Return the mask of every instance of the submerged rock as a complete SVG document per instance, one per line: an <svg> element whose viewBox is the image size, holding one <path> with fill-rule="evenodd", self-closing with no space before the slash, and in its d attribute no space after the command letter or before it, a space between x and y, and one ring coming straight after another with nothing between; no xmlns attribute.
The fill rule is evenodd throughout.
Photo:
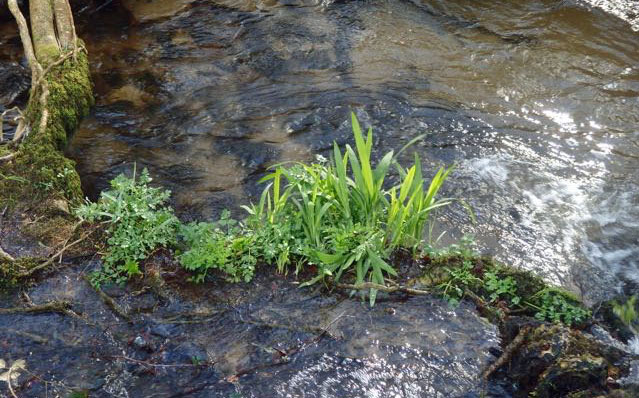
<svg viewBox="0 0 639 398"><path fill-rule="evenodd" d="M0 315L0 345L8 357L16 357L26 352L32 353L26 360L30 372L46 380L65 380L66 386L55 386L55 393L66 397L70 391L89 390L89 396L134 396L139 398L177 394L196 397L229 397L234 392L246 397L337 397L370 395L407 397L440 396L452 397L477 396L483 391L477 376L494 358L489 352L498 346L497 328L479 317L471 305L465 303L454 309L437 297L387 297L372 308L356 298L298 288L293 278L285 278L267 271L260 273L250 285L219 282L204 285L170 286L176 294L169 300L161 299L145 313L130 312L133 323L121 322L82 277L85 264L62 271L27 291L34 302L40 303L63 297L73 301L72 310L82 315L77 318L63 314ZM139 286L128 286L112 298L123 308L131 309ZM18 392L20 397L39 397L45 394L45 384L36 382L22 386ZM18 293L7 293L0 301L11 306L20 306ZM26 333L39 337L39 342L22 336ZM6 391L0 385L0 395Z"/></svg>
<svg viewBox="0 0 639 398"><path fill-rule="evenodd" d="M192 0L122 0L122 4L131 14L135 21L142 23L161 19L175 15L184 10L194 1Z"/></svg>

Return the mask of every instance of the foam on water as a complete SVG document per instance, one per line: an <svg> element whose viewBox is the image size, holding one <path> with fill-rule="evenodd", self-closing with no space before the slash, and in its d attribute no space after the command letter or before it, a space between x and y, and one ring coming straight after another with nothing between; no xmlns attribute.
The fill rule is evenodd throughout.
<svg viewBox="0 0 639 398"><path fill-rule="evenodd" d="M580 0L584 3L596 7L621 19L627 22L633 31L639 31L639 6L636 1L632 0Z"/></svg>
<svg viewBox="0 0 639 398"><path fill-rule="evenodd" d="M493 218L483 220L487 224L495 224L495 218L503 223L510 220L508 213L517 214L517 227L500 233L498 256L511 263L535 270L553 282L566 285L576 285L582 288L587 298L594 299L605 290L609 295L620 291L623 285L619 280L639 282L639 242L635 242L639 234L639 216L636 211L638 195L620 188L609 188L607 179L593 176L597 174L604 176L609 173L602 163L596 163L597 172L586 175L571 173L563 175L541 159L536 162L523 162L506 153L479 158L468 159L459 166L462 175L475 181L477 185L491 188L496 198L504 198L488 204L475 203L478 208L480 224L476 229L477 239L481 244L486 226L482 226L482 215L493 213ZM604 282L605 288L599 286L592 291L591 284ZM597 275L596 282L592 279L593 273Z"/></svg>

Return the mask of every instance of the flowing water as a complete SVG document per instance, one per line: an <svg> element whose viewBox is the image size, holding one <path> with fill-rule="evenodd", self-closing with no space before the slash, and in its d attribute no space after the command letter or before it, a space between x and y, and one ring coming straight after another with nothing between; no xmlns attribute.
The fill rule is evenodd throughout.
<svg viewBox="0 0 639 398"><path fill-rule="evenodd" d="M415 147L427 170L455 162L458 166L445 193L468 201L479 216L474 226L461 206L440 213L440 229L449 231L442 244L472 232L482 249L511 264L539 272L552 281L581 291L590 299L639 285L639 26L637 2L511 1L506 4L489 1L380 1L322 2L310 0L272 1L167 2L156 0L131 6L132 15L106 10L97 16L107 21L83 27L92 58L98 104L73 141L69 153L78 161L86 191L95 196L116 173L131 169L132 162L150 168L157 181L173 190L176 206L182 214L210 218L226 207L236 208L256 197L256 182L271 164L293 160L312 160L315 154L326 154L333 140L343 144L349 140L348 112L355 111L364 123L375 126L378 152L400 148L416 135L427 134Z"/></svg>
<svg viewBox="0 0 639 398"><path fill-rule="evenodd" d="M81 269L65 271L28 292L32 300L38 304L53 299L67 299L74 303L73 310L84 315L85 320L57 314L0 316L0 358L10 362L26 359L27 372L19 382L21 397L68 396L69 390L90 391L89 397L161 397L272 398L303 397L313 398L370 397L459 397L478 398L483 388L477 376L494 358L488 350L499 346L496 327L481 319L468 302L453 310L441 299L425 297L388 301L382 298L371 310L366 303L336 294L327 296L311 289L301 289L282 278L259 274L251 284L203 285L191 290L190 297L173 297L158 300L151 292L113 288L107 291L136 321L132 324L121 321L113 315L82 277ZM498 393L494 397L510 397L497 386L491 386Z"/></svg>
<svg viewBox="0 0 639 398"><path fill-rule="evenodd" d="M425 171L454 163L458 165L443 194L466 199L478 217L474 226L462 205L439 211L434 236L449 230L438 243L447 244L470 232L482 250L510 264L532 270L593 300L639 287L639 22L637 1L409 1L229 0L207 1L123 1L129 12L111 3L80 10L77 20L91 56L97 104L73 139L67 153L77 161L86 193L95 198L119 172L148 166L157 183L172 190L174 204L183 218L212 218L227 206L241 216L239 206L255 199L261 188L255 184L271 165L287 160L313 160L317 154L327 156L333 142L350 143L349 111L354 111L363 124L375 126L377 157L425 133L425 138L412 147L420 155ZM190 295L160 300L142 292L110 292L122 306L140 314L134 326L115 321L73 268L29 291L34 302L65 298L78 302L77 312L89 314L90 324L59 315L7 316L0 346L14 360L24 356L31 371L92 392L92 396L347 397L477 397L483 389L475 382L480 369L492 360L488 350L498 344L495 330L464 305L454 310L435 298L410 298L400 303L383 300L371 311L353 299L320 296L274 276L259 276L254 284L195 289ZM19 67L19 40L0 39L4 49L0 65L4 106L24 92L24 65ZM22 396L42 396L46 388L62 390L62 385L34 380L22 384ZM195 357L216 363L211 369L155 367L147 363L184 364ZM509 397L499 386L489 386L488 396ZM293 347L290 362L275 358ZM316 331L330 326L328 335ZM409 150L401 160L411 161Z"/></svg>

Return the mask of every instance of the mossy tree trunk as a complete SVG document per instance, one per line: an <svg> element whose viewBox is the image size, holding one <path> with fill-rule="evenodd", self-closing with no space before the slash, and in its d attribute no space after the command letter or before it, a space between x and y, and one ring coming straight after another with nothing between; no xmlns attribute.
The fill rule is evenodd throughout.
<svg viewBox="0 0 639 398"><path fill-rule="evenodd" d="M0 230L0 240L8 240L10 246L0 247L0 286L16 282L31 266L39 262L36 248L42 246L51 249L65 245L76 229L70 227L76 222L69 212L69 204L78 203L83 197L79 177L75 169L75 163L63 154L68 139L93 104L93 97L86 50L82 42L77 39L70 6L68 0L29 0L30 24L25 19L16 0L8 0L9 8L16 20L27 60L31 70L32 81L29 100L24 111L19 111L19 124L12 140L3 142L0 133L0 209L11 208L10 214L3 215L7 223ZM55 232L29 233L23 232L25 226L32 224L35 219L38 225L56 224Z"/></svg>
<svg viewBox="0 0 639 398"><path fill-rule="evenodd" d="M24 202L35 199L43 203L50 199L64 199L70 202L76 202L82 198L79 178L73 161L64 157L63 152L68 139L93 104L93 98L86 49L76 35L71 9L68 0L29 0L30 22L29 26L15 0L8 0L9 7L16 20L32 76L32 84L29 100L20 125L12 142L7 145L11 153L0 158L3 174L15 177L0 180L0 201Z"/></svg>

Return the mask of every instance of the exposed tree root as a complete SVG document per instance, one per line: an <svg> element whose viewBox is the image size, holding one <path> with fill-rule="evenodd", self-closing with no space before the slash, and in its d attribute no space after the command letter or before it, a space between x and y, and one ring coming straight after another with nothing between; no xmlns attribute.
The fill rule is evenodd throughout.
<svg viewBox="0 0 639 398"><path fill-rule="evenodd" d="M66 244L57 252L43 263L39 265L17 274L16 276L20 279L26 278L41 270L45 269L50 266L54 263L56 259L61 258L62 254L67 250L72 247L82 242L92 234L97 229L91 229L83 234L80 238L70 243ZM83 223L81 222L75 225L73 229L72 233Z"/></svg>
<svg viewBox="0 0 639 398"><path fill-rule="evenodd" d="M8 0L9 8L17 23L26 58L31 68L32 80L31 95L40 90L39 102L41 107L41 114L38 132L44 132L47 126L49 115L48 105L49 89L46 77L48 73L71 57L77 60L77 55L80 50L86 52L86 48L78 44L70 6L66 0L55 0L55 18L59 35L64 35L57 40L63 47L57 49L63 51L57 60L49 63L44 70L34 50L40 43L33 43L28 25L15 0ZM20 123L12 142L18 142L27 130L24 123L25 118L19 108L15 107L2 113L0 120L0 143L2 139L2 120L9 111L18 110ZM32 26L32 30L41 30L40 26ZM13 158L6 155L1 160L9 160Z"/></svg>
<svg viewBox="0 0 639 398"><path fill-rule="evenodd" d="M17 0L8 0L8 6L18 25L20 37L24 48L25 56L31 69L32 75L32 81L37 81L42 71L42 67L36 58L32 41L27 22L20 10L17 3Z"/></svg>
<svg viewBox="0 0 639 398"><path fill-rule="evenodd" d="M502 366L509 362L519 349L524 343L528 334L533 328L529 326L523 326L517 335L512 342L507 345L502 354L495 362L482 372L481 376L483 380L487 380L490 376Z"/></svg>
<svg viewBox="0 0 639 398"><path fill-rule="evenodd" d="M31 70L31 82L30 97L24 114L18 109L19 116L15 118L19 123L9 148L12 152L1 154L0 164L16 175L31 182L30 184L3 181L1 189L27 199L41 194L54 199L61 197L71 201L80 201L82 197L78 174L66 172L74 167L73 162L65 158L61 152L68 137L87 113L93 102L92 91L86 57L79 57L80 52L86 53L86 49L76 35L71 9L68 0L29 0L30 22L26 20L19 7L17 0L8 0L9 9L16 20L25 55ZM37 192L37 183L52 185L46 192ZM57 178L63 171L64 179ZM5 195L0 195L0 199L5 199Z"/></svg>

